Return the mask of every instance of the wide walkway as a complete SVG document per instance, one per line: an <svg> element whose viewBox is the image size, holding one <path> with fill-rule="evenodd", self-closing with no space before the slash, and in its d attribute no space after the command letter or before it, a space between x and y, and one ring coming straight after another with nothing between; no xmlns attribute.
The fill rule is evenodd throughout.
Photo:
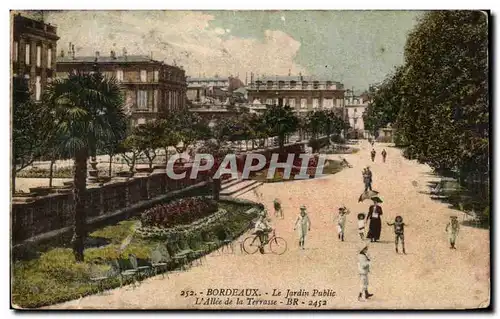
<svg viewBox="0 0 500 319"><path fill-rule="evenodd" d="M245 255L238 251L234 254L209 255L203 265L182 273L174 274L164 278L160 276L146 280L137 288L127 287L53 306L52 308L119 308L176 309L199 308L205 309L230 308L270 309L274 308L309 309L308 300L327 300L321 308L352 309L366 308L447 309L485 307L489 301L490 286L489 259L489 231L463 226L455 250L449 250L445 228L450 215L456 213L445 204L431 200L429 196L418 192L427 190L427 182L434 179L428 166L404 159L397 148L387 147L388 161L382 164L380 154L382 145L374 145L378 153L374 164L370 159L368 142L362 141L360 153L345 156L354 167L331 176L313 180L265 184L257 190L263 194L264 202L271 212L272 201L276 196L283 201L285 219L273 221L278 234L288 240L289 250L283 255ZM370 164L374 178L373 188L381 192L384 212L381 241L370 245L369 251L372 261L369 289L375 296L367 302L358 302L357 297L360 287L357 271L357 256L360 240L357 233L356 214L367 210L369 203L358 203L357 199L363 189L361 169ZM200 297L206 296L207 290L216 288L259 288L262 294L260 298L278 300L277 306L248 306L247 301L241 306L195 306L195 297L181 297L181 290L193 290ZM271 297L274 288L282 291L303 289L312 293L314 289L335 291L336 297L308 297L300 299L306 303L294 307L286 306L286 298ZM297 235L292 229L301 204L307 205L312 224L304 252L299 250ZM409 225L405 231L407 255L397 255L394 250L392 229L384 223L393 220L396 215L402 215ZM343 203L351 210L346 227L346 242L339 242L333 218L338 208ZM249 199L256 199L251 191L243 196Z"/></svg>

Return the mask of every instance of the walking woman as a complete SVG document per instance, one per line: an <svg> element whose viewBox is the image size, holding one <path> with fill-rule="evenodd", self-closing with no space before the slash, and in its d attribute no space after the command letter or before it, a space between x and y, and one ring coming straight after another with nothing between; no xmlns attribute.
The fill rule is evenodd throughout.
<svg viewBox="0 0 500 319"><path fill-rule="evenodd" d="M300 214L295 224L294 230L297 229L297 225L299 229L299 247L303 249L304 249L305 239L307 232L310 231L311 223L306 211L306 208L303 204L300 208Z"/></svg>
<svg viewBox="0 0 500 319"><path fill-rule="evenodd" d="M367 221L370 220L369 227L367 237L372 241L370 242L375 242L379 240L381 231L381 215L383 214L382 207L378 205L383 201L378 197L373 197L372 199L374 204L369 207L369 211L367 217Z"/></svg>

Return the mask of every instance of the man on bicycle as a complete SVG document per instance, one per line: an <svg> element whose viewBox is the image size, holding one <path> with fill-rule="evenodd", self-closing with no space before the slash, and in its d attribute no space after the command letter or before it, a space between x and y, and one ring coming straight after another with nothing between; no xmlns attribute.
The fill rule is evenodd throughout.
<svg viewBox="0 0 500 319"><path fill-rule="evenodd" d="M260 245L259 245L261 249L267 243L268 235L272 230L272 229L267 222L266 217L266 215L263 211L259 217L256 223L255 222L254 233L260 240Z"/></svg>

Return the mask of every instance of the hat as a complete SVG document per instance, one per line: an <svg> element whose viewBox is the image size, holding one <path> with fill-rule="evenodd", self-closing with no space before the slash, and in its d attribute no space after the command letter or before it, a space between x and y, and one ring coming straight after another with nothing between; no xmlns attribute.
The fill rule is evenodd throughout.
<svg viewBox="0 0 500 319"><path fill-rule="evenodd" d="M301 211L302 210L305 210L306 209L305 205L304 205L300 206Z"/></svg>
<svg viewBox="0 0 500 319"><path fill-rule="evenodd" d="M358 247L358 251L361 253L364 250L368 248L368 242L364 242L363 240L362 245L361 243Z"/></svg>
<svg viewBox="0 0 500 319"><path fill-rule="evenodd" d="M456 219L459 218L455 215L451 215L450 218L452 219Z"/></svg>
<svg viewBox="0 0 500 319"><path fill-rule="evenodd" d="M382 199L378 196L373 196L375 197L371 197L371 200L378 203L383 203Z"/></svg>
<svg viewBox="0 0 500 319"><path fill-rule="evenodd" d="M395 217L395 220L399 220L398 219L401 221L403 221L403 220L402 216L399 216L399 215Z"/></svg>
<svg viewBox="0 0 500 319"><path fill-rule="evenodd" d="M357 216L358 219L364 219L366 217L365 213L359 213Z"/></svg>

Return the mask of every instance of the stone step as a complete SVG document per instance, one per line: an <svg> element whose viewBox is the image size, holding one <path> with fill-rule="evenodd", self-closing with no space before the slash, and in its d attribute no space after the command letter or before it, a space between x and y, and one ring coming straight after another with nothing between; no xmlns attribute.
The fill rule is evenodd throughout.
<svg viewBox="0 0 500 319"><path fill-rule="evenodd" d="M257 188L263 184L262 182L254 181L257 183L254 183L250 184L250 186L243 188L231 195L233 197L238 197L253 190Z"/></svg>
<svg viewBox="0 0 500 319"><path fill-rule="evenodd" d="M227 180L226 180L222 182L221 187L222 185L221 190L224 190L229 188L241 182L241 179L236 178L232 178Z"/></svg>
<svg viewBox="0 0 500 319"><path fill-rule="evenodd" d="M226 196L232 195L240 191L258 183L258 181L252 180L241 180L239 181L233 185L223 190L222 190L220 194Z"/></svg>

